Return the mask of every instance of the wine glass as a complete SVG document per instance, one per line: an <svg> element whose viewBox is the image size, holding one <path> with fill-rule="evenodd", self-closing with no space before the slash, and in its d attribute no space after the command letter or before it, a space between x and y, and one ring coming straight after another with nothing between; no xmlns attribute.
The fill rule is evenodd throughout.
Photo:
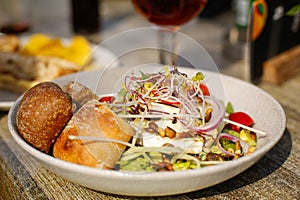
<svg viewBox="0 0 300 200"><path fill-rule="evenodd" d="M151 22L158 25L158 42L160 47L159 51L161 56L159 57L161 64L177 64L176 47L176 36L175 32L179 30L181 25L189 21L198 15L203 9L207 3L207 0L131 0L137 12L146 18ZM170 51L169 53L166 51Z"/></svg>

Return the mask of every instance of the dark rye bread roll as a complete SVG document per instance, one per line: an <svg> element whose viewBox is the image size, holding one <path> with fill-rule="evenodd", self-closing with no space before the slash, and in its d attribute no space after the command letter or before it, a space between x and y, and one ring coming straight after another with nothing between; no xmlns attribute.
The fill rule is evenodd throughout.
<svg viewBox="0 0 300 200"><path fill-rule="evenodd" d="M25 92L23 97L19 105L17 113L17 128L21 136L29 143L36 148L42 151L42 152L49 153L50 150L56 139L67 123L72 116L72 101L71 97L64 92L56 83L50 82L42 82L33 87L26 92Z"/></svg>

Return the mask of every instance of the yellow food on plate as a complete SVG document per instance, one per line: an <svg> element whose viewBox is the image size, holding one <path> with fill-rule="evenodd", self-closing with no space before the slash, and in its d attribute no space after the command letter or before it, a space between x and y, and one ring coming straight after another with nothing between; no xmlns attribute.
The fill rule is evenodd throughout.
<svg viewBox="0 0 300 200"><path fill-rule="evenodd" d="M81 70L86 70L91 63L91 44L82 36L75 36L70 39L65 39L54 37L41 33L37 33L32 35L23 42L18 36L9 35L1 36L0 41L0 89L3 89L20 93L22 93L38 83L52 80L64 75L77 72Z"/></svg>
<svg viewBox="0 0 300 200"><path fill-rule="evenodd" d="M22 52L24 55L35 56L50 56L62 58L75 63L82 66L89 62L91 58L91 46L89 42L82 36L75 36L69 41L65 41L59 38L51 37L45 34L37 33L39 34L33 34L28 40L23 47Z"/></svg>
<svg viewBox="0 0 300 200"><path fill-rule="evenodd" d="M24 46L21 53L28 55L38 55L39 51L44 47L51 43L53 40L48 36L44 34L35 34L28 38L28 39L24 45Z"/></svg>

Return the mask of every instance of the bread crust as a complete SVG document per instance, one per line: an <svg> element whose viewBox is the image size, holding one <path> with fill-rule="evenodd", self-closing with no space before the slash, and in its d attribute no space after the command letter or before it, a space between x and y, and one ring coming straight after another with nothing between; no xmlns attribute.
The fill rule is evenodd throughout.
<svg viewBox="0 0 300 200"><path fill-rule="evenodd" d="M86 149L83 142L80 140L72 140L68 139L68 135L73 135L78 136L78 133L75 125L73 121L74 120L70 120L68 124L64 129L55 143L53 149L53 155L58 158L62 159L62 160L74 163L92 167L96 167L97 165L97 161Z"/></svg>
<svg viewBox="0 0 300 200"><path fill-rule="evenodd" d="M43 82L36 85L23 94L24 95L18 107L17 116L17 128L21 136L29 143L36 148L42 151L48 154L57 137L63 129L71 117L72 115L72 101L70 97L65 93L62 90L58 85L52 82Z"/></svg>
<svg viewBox="0 0 300 200"><path fill-rule="evenodd" d="M2 89L19 93L22 93L29 89L38 83L53 80L64 75L80 71L82 66L66 59L54 56L49 55L39 56L27 55L23 53L20 41L18 37L13 35L6 35L0 37L0 88Z"/></svg>
<svg viewBox="0 0 300 200"><path fill-rule="evenodd" d="M96 100L90 100L76 113L72 117L67 126L60 135L54 145L53 150L53 154L54 156L63 160L86 166L95 167L105 169L109 169L113 168L115 163L119 158L126 147L126 146L120 144L109 142L99 142L91 141L71 140L68 138L70 135L93 136L104 139L106 138L124 141L127 142L131 139L135 132L135 130L126 122L115 114L107 107L98 104Z"/></svg>
<svg viewBox="0 0 300 200"><path fill-rule="evenodd" d="M72 81L70 81L62 87L62 90L70 96L71 96L73 105L73 113L74 113L79 110L82 106L90 100L94 99L98 100L98 96L89 88L85 86L78 82Z"/></svg>
<svg viewBox="0 0 300 200"><path fill-rule="evenodd" d="M0 36L0 52L16 52L18 49L20 45L20 42L18 37L14 35L3 35L5 36Z"/></svg>

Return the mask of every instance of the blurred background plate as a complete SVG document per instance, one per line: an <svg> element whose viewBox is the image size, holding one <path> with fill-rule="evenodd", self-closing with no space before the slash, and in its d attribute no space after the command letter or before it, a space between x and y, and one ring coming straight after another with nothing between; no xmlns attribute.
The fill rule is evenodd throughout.
<svg viewBox="0 0 300 200"><path fill-rule="evenodd" d="M18 97L19 97L19 94L12 92L8 91L0 90L0 110L2 111L6 111L10 109L10 108Z"/></svg>
<svg viewBox="0 0 300 200"><path fill-rule="evenodd" d="M90 71L91 70L98 70L105 67L109 66L113 68L118 66L119 64L117 60L116 61L116 56L109 50L103 47L92 44L92 49L93 58L92 63L89 64L87 68L83 69L86 71L86 70ZM20 95L20 94L14 92L3 90L0 89L0 110L3 111L8 111L15 101ZM25 39L26 38L21 39L24 41ZM68 39L63 39L66 40Z"/></svg>

